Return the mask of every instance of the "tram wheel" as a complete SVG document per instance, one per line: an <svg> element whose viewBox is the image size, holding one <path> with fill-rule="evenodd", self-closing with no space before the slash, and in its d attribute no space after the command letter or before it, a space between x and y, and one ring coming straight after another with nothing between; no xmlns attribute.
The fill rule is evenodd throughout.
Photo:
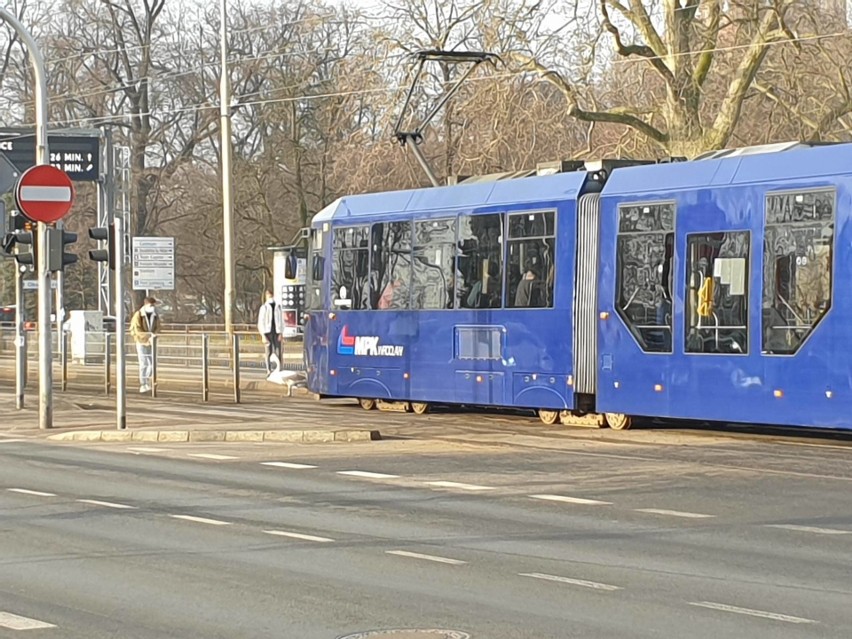
<svg viewBox="0 0 852 639"><path fill-rule="evenodd" d="M538 415L540 419L544 424L548 425L552 425L556 423L559 419L559 411L555 410L543 409L538 409Z"/></svg>
<svg viewBox="0 0 852 639"><path fill-rule="evenodd" d="M626 430L630 428L632 424L631 416L619 413L605 413L605 418L608 426L614 430Z"/></svg>
<svg viewBox="0 0 852 639"><path fill-rule="evenodd" d="M414 413L418 415L422 415L428 412L429 408L429 404L427 403L415 402L411 402L411 409Z"/></svg>
<svg viewBox="0 0 852 639"><path fill-rule="evenodd" d="M362 409L367 410L373 410L376 406L376 400L367 398L358 398L358 402Z"/></svg>

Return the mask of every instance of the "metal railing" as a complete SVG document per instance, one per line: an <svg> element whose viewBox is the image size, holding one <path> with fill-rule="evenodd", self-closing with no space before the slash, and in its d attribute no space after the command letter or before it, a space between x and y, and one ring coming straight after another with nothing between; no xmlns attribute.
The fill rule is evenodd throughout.
<svg viewBox="0 0 852 639"><path fill-rule="evenodd" d="M265 347L257 332L235 333L233 337L223 332L163 332L154 338L151 351L152 361L151 396L155 398L161 395L192 396L205 401L230 398L238 404L241 400L242 392L252 385L256 387L272 383L266 381ZM112 394L115 386L115 335L106 331L73 335L63 333L61 343L55 330L52 335L55 386L62 390L102 390L105 395ZM13 330L0 327L0 382L15 384L15 335ZM288 340L282 343L280 369L296 373L303 370L302 341ZM26 386L30 394L37 386L38 344L32 335L27 335ZM133 339L126 334L126 373L128 377L128 389L135 388L131 381L139 376L139 356Z"/></svg>

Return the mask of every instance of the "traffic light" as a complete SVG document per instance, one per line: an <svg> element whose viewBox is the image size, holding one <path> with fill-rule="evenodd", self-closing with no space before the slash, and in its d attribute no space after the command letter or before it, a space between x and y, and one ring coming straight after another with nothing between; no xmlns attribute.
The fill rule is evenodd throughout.
<svg viewBox="0 0 852 639"><path fill-rule="evenodd" d="M13 255L17 241L17 235L21 232L25 231L25 225L28 220L14 210L8 218L8 228L6 228L2 243L2 249L7 255Z"/></svg>
<svg viewBox="0 0 852 639"><path fill-rule="evenodd" d="M64 271L65 266L73 264L77 262L79 258L74 254L64 252L66 246L73 244L77 241L77 234L62 230L48 227L47 232L48 258L48 270L52 272Z"/></svg>
<svg viewBox="0 0 852 639"><path fill-rule="evenodd" d="M18 264L23 265L30 265L35 268L38 263L38 248L36 228L35 224L27 220L20 215L15 216L15 223L14 228L19 230L14 230L11 246L14 247L14 257Z"/></svg>
<svg viewBox="0 0 852 639"><path fill-rule="evenodd" d="M99 262L108 262L109 270L115 270L115 233L114 224L104 227L95 227L88 230L89 237L100 242L106 242L106 249L97 249L89 251L89 258L94 261Z"/></svg>

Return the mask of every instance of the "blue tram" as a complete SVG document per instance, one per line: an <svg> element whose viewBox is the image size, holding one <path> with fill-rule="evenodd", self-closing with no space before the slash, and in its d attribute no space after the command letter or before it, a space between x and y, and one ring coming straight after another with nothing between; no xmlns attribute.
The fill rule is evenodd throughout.
<svg viewBox="0 0 852 639"><path fill-rule="evenodd" d="M690 162L572 164L556 174L342 198L314 216L311 228L305 353L309 388L320 395L358 398L364 408L387 407L425 412L432 403L534 408L543 421L628 428L633 415L852 429L852 296L842 294L852 276L849 229L852 144L822 145L792 144L714 153Z"/></svg>

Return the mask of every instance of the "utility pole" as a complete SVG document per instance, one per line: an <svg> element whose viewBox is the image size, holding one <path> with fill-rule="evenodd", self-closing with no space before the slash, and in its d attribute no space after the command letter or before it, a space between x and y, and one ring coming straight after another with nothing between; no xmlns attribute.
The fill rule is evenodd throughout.
<svg viewBox="0 0 852 639"><path fill-rule="evenodd" d="M52 352L50 315L51 295L51 273L48 266L47 233L48 225L39 221L38 226L37 241L39 245L37 269L38 294L39 389L39 429L50 429L53 424L52 387ZM35 82L36 140L36 165L44 165L49 163L47 128L47 84L43 58L37 45L29 31L6 9L0 6L0 17L13 27L26 45L33 70Z"/></svg>
<svg viewBox="0 0 852 639"><path fill-rule="evenodd" d="M233 315L235 294L234 285L234 273L235 265L233 252L235 232L234 227L234 211L232 189L232 144L231 139L230 86L227 59L228 48L227 7L227 0L220 1L221 54L220 103L221 155L223 207L224 276L225 283L224 292L224 319L226 332L233 336Z"/></svg>

